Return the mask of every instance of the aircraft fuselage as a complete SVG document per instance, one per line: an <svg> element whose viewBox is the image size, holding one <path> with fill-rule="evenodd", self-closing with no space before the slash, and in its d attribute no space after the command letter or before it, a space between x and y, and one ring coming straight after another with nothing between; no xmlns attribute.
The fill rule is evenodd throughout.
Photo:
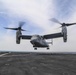
<svg viewBox="0 0 76 75"><path fill-rule="evenodd" d="M32 35L31 41L30 41L34 48L35 47L42 47L47 48L45 47L49 48L49 46L47 42L46 43L45 39L42 39L44 38L38 35L34 35L33 37Z"/></svg>

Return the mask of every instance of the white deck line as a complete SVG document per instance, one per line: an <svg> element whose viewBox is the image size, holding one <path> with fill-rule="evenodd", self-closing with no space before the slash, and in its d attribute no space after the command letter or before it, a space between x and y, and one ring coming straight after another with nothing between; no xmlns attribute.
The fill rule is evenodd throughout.
<svg viewBox="0 0 76 75"><path fill-rule="evenodd" d="M1 54L0 57L4 56L5 55L10 54L8 53L3 53L5 54Z"/></svg>

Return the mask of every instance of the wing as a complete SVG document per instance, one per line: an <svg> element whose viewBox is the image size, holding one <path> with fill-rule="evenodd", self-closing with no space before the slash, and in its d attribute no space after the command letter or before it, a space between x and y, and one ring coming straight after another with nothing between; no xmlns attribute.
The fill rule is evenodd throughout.
<svg viewBox="0 0 76 75"><path fill-rule="evenodd" d="M32 36L28 35L22 35L20 36L23 40L24 39L30 40Z"/></svg>
<svg viewBox="0 0 76 75"><path fill-rule="evenodd" d="M56 38L63 37L62 33L55 33L53 34L43 35L43 38L46 39L51 39Z"/></svg>

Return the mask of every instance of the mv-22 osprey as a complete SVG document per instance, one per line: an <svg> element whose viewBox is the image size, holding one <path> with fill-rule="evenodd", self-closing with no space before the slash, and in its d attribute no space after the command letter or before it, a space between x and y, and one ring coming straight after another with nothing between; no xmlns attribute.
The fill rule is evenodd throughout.
<svg viewBox="0 0 76 75"><path fill-rule="evenodd" d="M51 39L63 37L63 41L66 42L67 42L67 26L70 26L76 24L76 23L69 23L71 24L67 23L61 23L57 20L54 18L50 19L54 22L59 23L61 25L62 31L58 33L51 34L43 35L22 35L21 31L27 31L23 29L22 28L23 24L24 26L24 22L20 22L19 25L19 27L17 28L9 28L5 27L5 29L17 30L15 31L17 31L16 34L16 43L19 44L20 44L20 40L23 39L30 40L30 42L33 46L36 51L38 47L39 48L45 48L49 49L49 44L52 44L52 40L50 43L46 42L47 39Z"/></svg>

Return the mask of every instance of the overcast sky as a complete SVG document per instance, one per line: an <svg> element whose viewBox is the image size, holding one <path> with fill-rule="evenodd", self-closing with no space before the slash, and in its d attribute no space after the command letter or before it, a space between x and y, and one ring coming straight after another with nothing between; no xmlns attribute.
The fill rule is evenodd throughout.
<svg viewBox="0 0 76 75"><path fill-rule="evenodd" d="M27 30L29 31L27 32L21 32L26 35L29 34L31 35L38 34L42 35L50 33L54 33L61 32L61 29L58 29L58 28L60 25L53 22L49 21L50 18L54 18L58 19L61 23L63 22L67 23L76 22L76 0L0 0L0 50L5 51L5 50L12 51L34 51L34 50L30 42L30 41L25 40L21 40L21 44L19 45L17 45L15 40L17 39L15 37L16 31L6 30L2 27L17 27L19 22L22 21L26 22L26 24L22 27ZM53 39L53 45L50 45L50 49L49 52L76 52L76 26L70 26L72 27L68 27L68 39L67 43L65 43L63 42L63 38ZM40 48L36 51L48 51L44 48L45 49L40 49ZM47 40L50 41L52 40Z"/></svg>

